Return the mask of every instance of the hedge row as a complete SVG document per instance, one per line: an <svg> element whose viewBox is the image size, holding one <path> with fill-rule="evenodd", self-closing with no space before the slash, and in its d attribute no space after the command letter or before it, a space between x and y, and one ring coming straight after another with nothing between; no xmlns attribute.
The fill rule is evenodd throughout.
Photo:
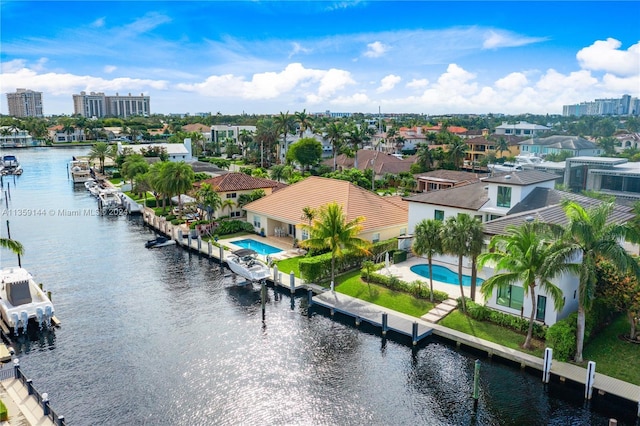
<svg viewBox="0 0 640 426"><path fill-rule="evenodd" d="M331 253L327 253L316 256L303 258L299 262L299 267L301 278L308 282L320 282L328 280L331 276ZM365 258L365 256L345 250L341 256L336 257L335 262L335 274L337 275L341 273L358 267Z"/></svg>
<svg viewBox="0 0 640 426"><path fill-rule="evenodd" d="M214 230L215 234L220 235L226 235L244 231L247 232L254 232L253 225L245 221L235 220L231 220L227 221L223 221L219 222L218 227Z"/></svg>
<svg viewBox="0 0 640 426"><path fill-rule="evenodd" d="M369 273L363 268L361 271L361 276L363 280L382 285L392 290L404 292L412 295L418 298L430 300L431 294L429 285L425 282L418 280L409 283L398 278L392 275L391 276L373 272ZM433 294L435 302L441 302L449 298L448 294L442 291L434 290ZM376 265L376 270L381 268Z"/></svg>
<svg viewBox="0 0 640 426"><path fill-rule="evenodd" d="M466 300L467 315L473 319L480 321L487 321L513 330L525 334L528 332L529 324L529 319L501 312L491 309L484 305L478 304L467 298ZM548 327L540 323L534 322L533 331L533 337L544 340L547 334ZM461 298L457 298L458 309L461 309Z"/></svg>

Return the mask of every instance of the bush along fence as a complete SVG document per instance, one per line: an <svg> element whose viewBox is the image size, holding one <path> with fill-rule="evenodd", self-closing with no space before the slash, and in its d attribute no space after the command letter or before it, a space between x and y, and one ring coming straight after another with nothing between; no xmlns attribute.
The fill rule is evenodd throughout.
<svg viewBox="0 0 640 426"><path fill-rule="evenodd" d="M47 393L41 393L34 388L31 380L27 378L20 368L18 359L15 357L13 361L14 365L13 369L0 370L0 380L4 380L15 379L20 381L20 382L27 390L28 395L34 397L38 405L42 407L43 415L47 416L56 426L65 426L66 424L64 417L58 414L51 408Z"/></svg>

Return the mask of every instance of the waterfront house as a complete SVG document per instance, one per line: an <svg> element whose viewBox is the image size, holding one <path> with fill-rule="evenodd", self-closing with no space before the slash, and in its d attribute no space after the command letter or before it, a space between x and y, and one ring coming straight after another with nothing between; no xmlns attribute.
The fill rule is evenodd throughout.
<svg viewBox="0 0 640 426"><path fill-rule="evenodd" d="M256 190L260 190L264 191L265 195L270 195L274 192L287 187L287 185L273 180L262 178L253 177L244 173L232 172L194 183L194 187L198 189L205 183L211 185L213 189L217 192L223 202L226 200L232 200L233 204L223 210L219 210L214 213L215 218L228 215L232 218L243 217L243 208L238 205L238 200L242 194L250 194Z"/></svg>
<svg viewBox="0 0 640 426"><path fill-rule="evenodd" d="M169 161L178 162L182 161L187 162L192 162L194 159L192 155L192 147L190 138L185 138L183 144L165 143L138 144L124 145L119 141L117 144L117 151L119 155L122 155L125 150L129 150L130 152L139 154L146 150L147 151L155 149L162 149L167 152Z"/></svg>
<svg viewBox="0 0 640 426"><path fill-rule="evenodd" d="M0 147L4 148L9 147L22 147L33 146L34 142L33 138L28 131L20 129L15 127L9 126L0 126Z"/></svg>
<svg viewBox="0 0 640 426"><path fill-rule="evenodd" d="M253 224L256 231L260 232L263 228L266 235L281 235L302 240L309 237L301 226L309 222L303 217L303 209L308 207L315 209L332 202L341 204L348 221L360 216L365 217L360 237L373 242L380 241L407 234L407 209L403 202L396 199L391 201L372 192L357 186L347 181L312 176L243 207L247 212L247 221Z"/></svg>
<svg viewBox="0 0 640 426"><path fill-rule="evenodd" d="M554 189L556 175L535 170L522 171L485 178L477 182L441 190L428 192L405 198L409 203L409 232L412 233L417 223L424 219L434 219L443 220L464 212L483 221L485 245L495 235L504 234L509 225L518 226L530 221L564 225L567 220L561 204L564 199L570 199L588 208L602 202L579 194L561 191ZM554 282L563 292L565 300L565 307L557 313L551 297L538 288L536 320L551 325L577 309L577 295L578 277L571 274L565 274L554 278ZM495 291L486 301L488 307L516 315L530 312L531 306L520 285L513 285L508 289ZM634 215L631 207L616 205L610 220L622 223L632 219ZM439 255L436 260L453 265L457 264L457 259L449 255ZM487 278L495 273L491 266L486 266L478 275ZM463 265L470 268L470 259L464 258Z"/></svg>
<svg viewBox="0 0 640 426"><path fill-rule="evenodd" d="M64 126L60 125L55 125L48 128L48 138L54 142L76 142L85 140L85 134L83 129L75 127L70 127L66 132Z"/></svg>
<svg viewBox="0 0 640 426"><path fill-rule="evenodd" d="M502 123L502 125L496 127L494 133L497 135L526 136L535 136L533 135L544 133L551 130L549 127L536 124L529 123L525 121L519 121L518 123L512 124L505 122Z"/></svg>

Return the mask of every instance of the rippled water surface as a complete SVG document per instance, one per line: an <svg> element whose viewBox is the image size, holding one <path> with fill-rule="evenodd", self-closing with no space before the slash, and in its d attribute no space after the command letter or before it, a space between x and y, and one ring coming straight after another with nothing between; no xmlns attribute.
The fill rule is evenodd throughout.
<svg viewBox="0 0 640 426"><path fill-rule="evenodd" d="M265 323L262 319L258 287L234 287L231 277L216 264L173 246L147 251L143 243L153 235L137 218L96 216L96 202L82 186L74 188L67 176L66 165L73 155L86 155L87 149L38 149L16 151L25 171L18 179L4 178L12 197L2 219L2 236L6 236L6 220L10 221L11 236L26 245L22 263L51 292L62 327L34 339L21 339L15 343L22 366L38 390L49 393L52 407L72 425L234 425L238 424L311 425L565 425L604 424L620 407L602 404L583 406L579 390L557 384L545 390L538 377L482 358L480 401L475 411L471 399L475 354L457 351L445 343L433 341L416 350L392 341L384 342L370 330L358 329L317 312L308 317L304 297L295 298L269 290ZM2 267L17 264L15 255L2 251Z"/></svg>

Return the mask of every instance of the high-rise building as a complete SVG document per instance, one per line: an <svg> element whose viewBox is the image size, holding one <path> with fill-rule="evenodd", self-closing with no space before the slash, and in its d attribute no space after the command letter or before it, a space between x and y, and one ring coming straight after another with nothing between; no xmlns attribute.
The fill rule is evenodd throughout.
<svg viewBox="0 0 640 426"><path fill-rule="evenodd" d="M597 99L591 102L583 102L579 104L567 105L563 105L563 116L584 116L582 115L599 116L612 115L623 116L627 115L636 116L640 116L640 99L626 94L618 99L613 98L609 99Z"/></svg>
<svg viewBox="0 0 640 426"><path fill-rule="evenodd" d="M150 116L150 97L143 94L139 96L132 96L130 92L127 96L120 96L117 92L115 96L108 96L101 92L92 92L88 94L85 92L73 95L74 109L74 114L79 114L87 118L113 117L126 118L132 116Z"/></svg>
<svg viewBox="0 0 640 426"><path fill-rule="evenodd" d="M9 115L16 117L43 117L42 92L38 92L22 88L18 88L15 93L6 93L7 98Z"/></svg>

